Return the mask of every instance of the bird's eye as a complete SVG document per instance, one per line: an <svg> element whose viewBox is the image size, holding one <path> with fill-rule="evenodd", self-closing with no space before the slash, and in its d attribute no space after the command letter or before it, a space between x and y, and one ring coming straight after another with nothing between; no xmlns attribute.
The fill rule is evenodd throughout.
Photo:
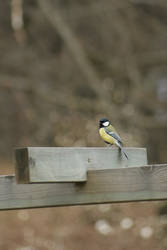
<svg viewBox="0 0 167 250"><path fill-rule="evenodd" d="M107 121L103 123L103 127L104 125L105 127L109 125L109 121Z"/></svg>

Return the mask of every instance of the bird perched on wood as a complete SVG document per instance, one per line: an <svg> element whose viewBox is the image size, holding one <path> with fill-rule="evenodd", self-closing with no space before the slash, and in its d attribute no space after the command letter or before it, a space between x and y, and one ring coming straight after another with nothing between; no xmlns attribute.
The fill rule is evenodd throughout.
<svg viewBox="0 0 167 250"><path fill-rule="evenodd" d="M123 148L123 144L121 139L119 135L117 133L115 129L111 124L109 120L105 118L101 118L103 119L100 119L99 124L99 133L101 137L104 141L106 143L112 145L116 145L124 154L127 159L128 159L128 155L125 152Z"/></svg>

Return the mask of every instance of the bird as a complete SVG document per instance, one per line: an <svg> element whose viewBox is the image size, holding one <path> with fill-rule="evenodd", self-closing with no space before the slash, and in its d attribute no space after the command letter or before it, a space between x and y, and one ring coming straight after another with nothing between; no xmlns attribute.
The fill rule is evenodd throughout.
<svg viewBox="0 0 167 250"><path fill-rule="evenodd" d="M113 126L111 124L110 120L106 118L103 118L99 120L99 133L101 137L104 141L106 143L110 145L116 145L124 154L127 159L128 159L128 155L125 152L123 148L123 144L121 139L120 137Z"/></svg>

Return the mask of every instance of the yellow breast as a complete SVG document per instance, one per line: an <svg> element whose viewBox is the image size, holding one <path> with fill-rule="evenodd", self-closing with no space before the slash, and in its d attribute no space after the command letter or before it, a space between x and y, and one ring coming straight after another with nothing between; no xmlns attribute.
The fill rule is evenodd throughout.
<svg viewBox="0 0 167 250"><path fill-rule="evenodd" d="M111 144L115 144L115 139L111 136L106 133L104 128L100 128L99 131L99 133L102 139L106 142L110 143Z"/></svg>

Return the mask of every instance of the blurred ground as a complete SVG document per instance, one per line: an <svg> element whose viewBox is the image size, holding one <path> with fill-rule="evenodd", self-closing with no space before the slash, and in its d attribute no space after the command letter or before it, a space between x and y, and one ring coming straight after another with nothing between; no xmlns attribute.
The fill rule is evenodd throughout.
<svg viewBox="0 0 167 250"><path fill-rule="evenodd" d="M13 147L24 146L104 146L98 135L98 119L102 117L108 117L117 128L126 145L131 146L147 147L148 151L149 163L167 163L167 149L166 145L167 129L167 2L151 0L112 1L108 0L60 0L53 1L37 0L9 0L0 2L0 121L0 174L13 173ZM166 234L167 232L166 205L163 201L146 203L123 204L41 209L0 212L0 250L30 250L47 249L66 250L91 249L96 250L145 249L149 248L159 250L167 248Z"/></svg>

